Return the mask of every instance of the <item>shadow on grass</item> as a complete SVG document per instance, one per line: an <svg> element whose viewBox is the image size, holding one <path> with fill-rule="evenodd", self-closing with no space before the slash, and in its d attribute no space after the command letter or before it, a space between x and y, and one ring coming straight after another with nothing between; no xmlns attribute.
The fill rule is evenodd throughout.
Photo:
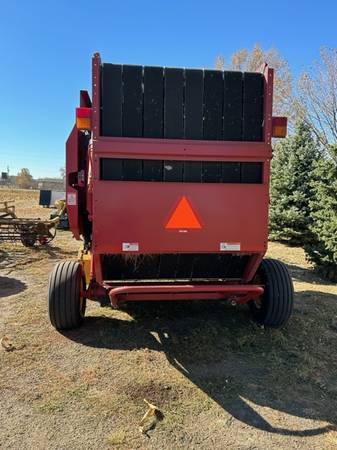
<svg viewBox="0 0 337 450"><path fill-rule="evenodd" d="M337 339L330 343L330 350L325 342L320 342L324 327L330 328L315 309L310 320L302 315L297 307L290 322L283 330L265 330L251 323L247 307L241 307L236 310L222 302L217 302L129 303L126 310L135 320L127 321L104 317L88 317L81 329L64 333L68 338L84 345L99 348L130 350L144 348L164 352L170 364L190 380L236 419L248 425L267 432L293 436L311 436L321 434L336 428L337 416L334 406L337 396L337 384L333 380L336 367L321 363L327 355L334 354ZM299 430L297 424L291 429L273 426L250 403L303 418L326 421L333 425ZM297 293L297 304L312 302L312 292ZM327 294L315 292L323 301Z"/></svg>
<svg viewBox="0 0 337 450"><path fill-rule="evenodd" d="M53 243L41 245L37 244L32 247L27 247L23 246L20 242L16 242L11 244L10 250L6 251L0 250L0 268L2 264L5 268L4 260L9 264L11 264L16 261L21 257L22 258L26 257L30 255L34 257L38 256L45 257L47 256L51 259L59 259L63 257L74 258L77 254L77 249L70 249L58 246Z"/></svg>
<svg viewBox="0 0 337 450"><path fill-rule="evenodd" d="M76 252L72 250L68 250L54 244L45 244L47 245L43 245L34 247L34 250L44 255L48 255L51 259L60 259L60 257L68 256L70 258L74 257L75 254L76 256Z"/></svg>
<svg viewBox="0 0 337 450"><path fill-rule="evenodd" d="M321 277L319 273L312 268L311 269L307 269L302 267L287 263L286 265L294 281L299 281L324 285L328 285L332 284L332 281L327 280Z"/></svg>
<svg viewBox="0 0 337 450"><path fill-rule="evenodd" d="M0 298L2 298L10 296L15 295L27 289L27 285L25 283L18 279L6 276L0 276Z"/></svg>

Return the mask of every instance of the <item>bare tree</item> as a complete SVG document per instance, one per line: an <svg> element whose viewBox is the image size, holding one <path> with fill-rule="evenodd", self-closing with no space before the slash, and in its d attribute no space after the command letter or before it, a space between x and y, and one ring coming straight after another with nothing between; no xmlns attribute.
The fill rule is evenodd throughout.
<svg viewBox="0 0 337 450"><path fill-rule="evenodd" d="M34 181L32 176L30 173L29 169L25 168L23 168L17 175L16 179L16 183L19 188L26 189L32 188L34 185Z"/></svg>
<svg viewBox="0 0 337 450"><path fill-rule="evenodd" d="M297 104L298 112L311 127L321 145L325 148L331 157L337 162L337 59L337 48L325 48L320 49L320 60L314 62L310 68L302 74L299 83L299 100Z"/></svg>
<svg viewBox="0 0 337 450"><path fill-rule="evenodd" d="M215 68L218 70L224 70L225 64L225 60L223 56L222 55L218 55L216 58L215 63Z"/></svg>
<svg viewBox="0 0 337 450"><path fill-rule="evenodd" d="M231 57L230 61L227 63L221 54L216 59L215 65L217 69L225 69L243 71L260 71L264 63L268 63L271 67L275 69L274 90L274 113L278 115L286 115L293 121L295 117L293 103L292 87L293 83L293 79L288 62L284 59L276 49L272 48L265 50L257 43L250 52L248 49L241 49L235 52Z"/></svg>

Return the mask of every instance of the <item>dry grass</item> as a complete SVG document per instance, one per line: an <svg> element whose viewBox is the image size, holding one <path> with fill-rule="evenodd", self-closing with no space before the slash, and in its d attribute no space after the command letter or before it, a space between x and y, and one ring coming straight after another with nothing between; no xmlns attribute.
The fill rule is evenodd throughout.
<svg viewBox="0 0 337 450"><path fill-rule="evenodd" d="M1 281L7 285L0 297L0 336L8 335L21 350L10 352L0 351L0 386L1 408L0 448L9 449L102 449L106 448L135 449L184 449L188 448L213 449L336 449L337 362L334 356L337 346L337 287L322 280L313 273L301 249L288 247L275 243L270 244L268 255L282 260L287 264L295 282L296 295L294 313L288 325L280 330L265 330L252 323L246 307L234 308L219 302L130 305L125 311L115 311L89 302L85 323L82 329L60 334L50 326L46 314L46 290L48 274L55 262L63 258L75 257L78 245L68 233L60 232L50 247L30 250L19 246L1 245L0 255ZM165 417L146 437L139 432L138 424L145 411L143 398L158 406ZM37 195L30 192L32 202ZM36 205L32 215L40 211Z"/></svg>
<svg viewBox="0 0 337 450"><path fill-rule="evenodd" d="M14 201L16 213L18 217L29 218L40 218L44 219L49 217L51 210L47 208L44 208L38 205L39 199L39 190L8 189L0 189L0 202L7 201Z"/></svg>
<svg viewBox="0 0 337 450"><path fill-rule="evenodd" d="M106 438L106 440L107 444L111 446L119 446L119 445L124 443L126 438L126 434L125 430L117 430L113 432Z"/></svg>

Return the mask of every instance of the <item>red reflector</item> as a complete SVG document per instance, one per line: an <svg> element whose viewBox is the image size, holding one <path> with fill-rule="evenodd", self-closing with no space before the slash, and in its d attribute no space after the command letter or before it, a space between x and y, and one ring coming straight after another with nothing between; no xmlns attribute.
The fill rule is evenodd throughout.
<svg viewBox="0 0 337 450"><path fill-rule="evenodd" d="M77 108L76 109L76 125L77 129L87 130L91 130L91 120L92 108L84 107L79 107Z"/></svg>
<svg viewBox="0 0 337 450"><path fill-rule="evenodd" d="M165 229L201 229L202 227L198 219L189 202L184 195L179 202L177 206L166 225Z"/></svg>
<svg viewBox="0 0 337 450"><path fill-rule="evenodd" d="M282 138L286 137L287 133L287 117L273 117L272 120L272 136L275 137Z"/></svg>
<svg viewBox="0 0 337 450"><path fill-rule="evenodd" d="M92 110L92 108L84 107L77 107L76 110L76 118L91 118Z"/></svg>

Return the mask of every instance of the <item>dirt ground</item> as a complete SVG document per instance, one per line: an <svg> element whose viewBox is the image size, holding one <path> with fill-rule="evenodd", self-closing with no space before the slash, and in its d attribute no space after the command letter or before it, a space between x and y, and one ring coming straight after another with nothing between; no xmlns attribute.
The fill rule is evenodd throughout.
<svg viewBox="0 0 337 450"><path fill-rule="evenodd" d="M234 308L222 302L198 302L128 305L127 309L116 311L88 302L86 318L82 329L60 333L50 326L47 316L47 282L49 273L56 262L64 258L75 258L79 245L68 232L60 232L49 246L29 250L20 245L0 244L0 336L15 348L9 352L0 346L0 449L161 449L165 450L188 449L315 449L320 450L337 449L337 357L337 287L318 278L307 264L302 249L270 243L269 255L285 261L294 280L296 293L294 313L288 324L281 330L270 331L257 326L251 320L247 307ZM36 206L38 195L34 192L7 192L0 189L0 201L6 197L17 198L18 214L45 217L51 212ZM146 409L144 398L159 407L163 415L155 428L142 435L137 426Z"/></svg>

